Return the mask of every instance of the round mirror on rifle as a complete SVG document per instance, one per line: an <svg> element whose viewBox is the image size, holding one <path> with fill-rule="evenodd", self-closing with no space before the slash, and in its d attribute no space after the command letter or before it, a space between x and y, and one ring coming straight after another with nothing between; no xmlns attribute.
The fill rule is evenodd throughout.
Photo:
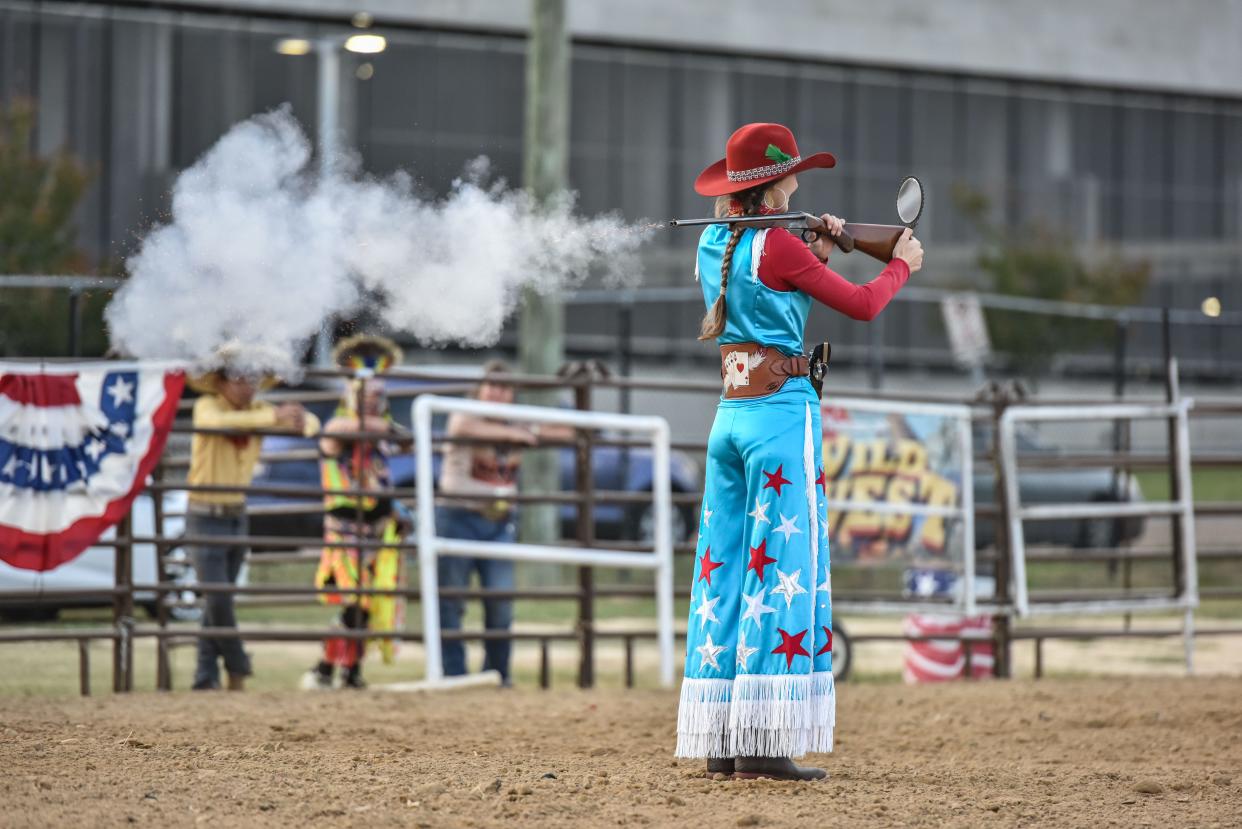
<svg viewBox="0 0 1242 829"><path fill-rule="evenodd" d="M924 192L921 183L916 177L908 176L900 184L896 201L898 214L901 222L910 228L914 228L922 214L924 203Z"/></svg>

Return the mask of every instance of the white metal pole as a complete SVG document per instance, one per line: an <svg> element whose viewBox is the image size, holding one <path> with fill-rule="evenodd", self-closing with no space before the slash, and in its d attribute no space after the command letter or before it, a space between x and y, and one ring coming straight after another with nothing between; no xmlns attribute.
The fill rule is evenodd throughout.
<svg viewBox="0 0 1242 829"><path fill-rule="evenodd" d="M1195 627L1195 610L1198 604L1198 585L1194 506L1190 456L1188 412L1194 401L1188 399L1182 399L1178 401L1180 407L1176 422L1176 432L1178 463L1176 473L1180 480L1179 487L1183 510L1180 525L1182 553L1183 598L1186 603L1183 624L1183 641L1186 671L1188 676L1194 673Z"/></svg>
<svg viewBox="0 0 1242 829"><path fill-rule="evenodd" d="M674 639L673 634L674 614L673 591L673 545L671 529L671 472L669 427L666 422L662 422L656 427L653 443L653 484L655 544L655 554L659 561L656 577L658 640L660 653L661 684L666 687L672 687L674 683Z"/></svg>
<svg viewBox="0 0 1242 829"><path fill-rule="evenodd" d="M339 148L340 68L340 44L336 38L322 38L315 43L318 66L318 91L317 108L319 151L318 165L320 174L326 176L331 170Z"/></svg>
<svg viewBox="0 0 1242 829"><path fill-rule="evenodd" d="M963 551L962 556L964 570L963 579L965 593L963 606L968 617L976 615L974 494L972 425L969 413L958 419L958 427L960 450L962 454L962 494L961 498Z"/></svg>
<svg viewBox="0 0 1242 829"><path fill-rule="evenodd" d="M425 676L428 681L434 682L444 678L440 637L437 560L434 540L435 536L433 454L431 429L433 397L426 395L417 399L413 406L413 423L415 436L417 535L421 601L423 614L423 637L425 657Z"/></svg>
<svg viewBox="0 0 1242 829"><path fill-rule="evenodd" d="M322 38L315 43L318 66L317 93L317 109L319 152L318 167L321 180L325 180L330 174L334 160L339 151L340 63L339 42L332 38ZM332 346L331 320L326 320L316 336L315 363L321 367L329 365Z"/></svg>
<svg viewBox="0 0 1242 829"><path fill-rule="evenodd" d="M1180 525L1183 558L1184 596L1190 607L1197 607L1199 597L1198 588L1196 536L1188 418L1188 411L1193 405L1193 399L1179 400L1179 410L1176 422L1178 465L1176 472L1180 480L1179 486L1181 498L1182 518Z"/></svg>
<svg viewBox="0 0 1242 829"><path fill-rule="evenodd" d="M1188 608L1184 611L1183 622L1183 640L1186 675L1190 676L1194 674L1195 624L1195 609Z"/></svg>
<svg viewBox="0 0 1242 829"><path fill-rule="evenodd" d="M1011 559L1011 573L1015 611L1019 617L1026 616L1029 610L1026 570L1023 520L1021 513L1016 445L1014 430L1015 410L1010 408L1003 412L999 421L999 445L1004 482L1004 495L1009 519L1008 536Z"/></svg>

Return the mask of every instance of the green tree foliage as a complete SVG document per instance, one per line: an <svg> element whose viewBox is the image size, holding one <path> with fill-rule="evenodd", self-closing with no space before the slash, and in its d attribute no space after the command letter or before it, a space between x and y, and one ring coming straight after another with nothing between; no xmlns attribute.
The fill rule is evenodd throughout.
<svg viewBox="0 0 1242 829"><path fill-rule="evenodd" d="M64 149L48 155L39 155L34 145L36 106L28 100L16 100L0 110L0 274L63 274L88 272L90 264L78 247L74 214L93 176L85 165ZM53 356L67 353L69 292L52 289L0 289L0 353L15 356ZM102 328L98 321L104 296L83 297L84 345L86 353L103 350Z"/></svg>
<svg viewBox="0 0 1242 829"><path fill-rule="evenodd" d="M1034 222L1017 228L1003 227L990 220L990 203L984 195L960 185L954 188L953 199L958 210L973 223L982 238L978 262L988 280L986 289L996 293L1053 300L1108 305L1131 305L1140 302L1149 281L1150 264L1146 262L1127 262L1114 255L1090 261L1078 251L1070 232L1058 229L1045 222ZM1103 322L1017 312L989 311L987 315L988 332L995 349L1010 356L1014 369L1030 375L1044 371L1056 354L1104 343L1113 335L1113 325Z"/></svg>
<svg viewBox="0 0 1242 829"><path fill-rule="evenodd" d="M0 112L0 271L7 273L63 273L84 268L83 258L77 248L73 214L90 180L87 168L64 149L45 158L36 154L33 144L35 117L35 107L31 102L19 100Z"/></svg>

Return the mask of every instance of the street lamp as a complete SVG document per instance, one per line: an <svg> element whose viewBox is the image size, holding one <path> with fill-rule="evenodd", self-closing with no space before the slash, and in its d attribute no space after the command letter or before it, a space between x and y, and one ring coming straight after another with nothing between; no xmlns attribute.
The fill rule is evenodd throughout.
<svg viewBox="0 0 1242 829"><path fill-rule="evenodd" d="M310 41L302 38L284 38L277 41L274 48L280 54L288 56L299 56L307 54L311 51L312 45Z"/></svg>
<svg viewBox="0 0 1242 829"><path fill-rule="evenodd" d="M1220 316L1222 308L1219 298L1215 296L1209 296L1202 301L1201 310L1204 315L1210 318L1216 318Z"/></svg>
<svg viewBox="0 0 1242 829"><path fill-rule="evenodd" d="M375 55L386 50L387 42L384 36L371 33L360 33L349 35L333 35L312 39L290 37L277 40L273 48L279 54L289 56L303 56L315 51L318 61L317 113L320 147L320 171L326 174L337 149L337 133L339 129L340 69L340 53L341 49L357 54ZM370 16L360 12L355 18L355 24L362 27L370 24Z"/></svg>
<svg viewBox="0 0 1242 829"><path fill-rule="evenodd" d="M347 38L344 43L344 48L351 52L362 54L376 54L382 52L386 49L386 38L380 35L372 34L356 34Z"/></svg>
<svg viewBox="0 0 1242 829"><path fill-rule="evenodd" d="M352 53L373 55L384 51L387 45L386 38L375 33L347 35L329 35L312 40L301 38L283 38L276 41L274 48L277 53L289 56L302 56L314 51L318 60L317 113L319 144L319 171L322 179L329 175L338 150L340 91L340 53L342 49ZM317 365L328 365L331 348L331 338L328 330L321 330L316 340L315 359ZM361 18L361 14L354 17L357 24ZM365 21L369 25L369 14Z"/></svg>

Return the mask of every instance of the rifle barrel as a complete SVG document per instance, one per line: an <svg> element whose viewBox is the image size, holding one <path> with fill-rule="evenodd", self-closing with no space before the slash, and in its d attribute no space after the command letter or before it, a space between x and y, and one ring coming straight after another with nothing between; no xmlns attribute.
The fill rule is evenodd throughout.
<svg viewBox="0 0 1242 829"><path fill-rule="evenodd" d="M804 212L791 212L787 213L748 216L734 216L719 218L674 219L668 222L669 226L680 227L719 224L753 224L768 223L778 221L793 221L811 219L818 221L818 217L814 217Z"/></svg>

